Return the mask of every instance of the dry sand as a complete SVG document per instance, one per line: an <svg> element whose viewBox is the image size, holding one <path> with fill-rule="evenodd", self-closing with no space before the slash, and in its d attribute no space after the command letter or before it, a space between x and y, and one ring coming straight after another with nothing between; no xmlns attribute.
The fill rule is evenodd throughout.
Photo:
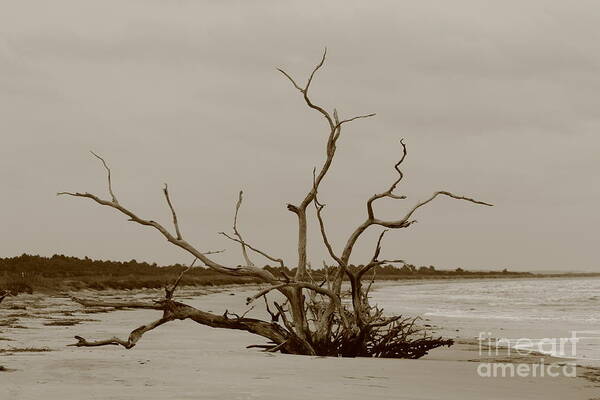
<svg viewBox="0 0 600 400"><path fill-rule="evenodd" d="M0 321L13 326L0 326L0 339L0 348L49 348L49 352L0 352L0 365L11 370L0 372L0 399L274 399L281 400L304 399L519 399L600 399L600 386L597 370L578 368L578 377L481 378L477 373L479 356L477 346L469 343L460 343L449 349L438 349L421 360L349 359L295 356L263 353L255 349L245 349L246 345L263 343L261 338L242 332L210 328L187 321L172 322L146 334L134 349L128 350L118 347L83 348L67 347L75 333L90 339L118 336L125 338L133 328L159 318L160 312L150 310L84 314L79 306L65 298L34 295L7 299L0 309ZM198 297L199 290L185 290L186 302L206 310L244 312L246 294L230 288L220 292ZM65 320L72 321L77 318L92 319L72 326L50 326L44 324ZM533 354L510 361L537 363L540 356ZM157 297L156 292L134 292L137 298ZM131 296L133 292L103 292L103 296ZM27 310L10 309L24 304ZM99 296L94 292L87 292L87 296Z"/></svg>

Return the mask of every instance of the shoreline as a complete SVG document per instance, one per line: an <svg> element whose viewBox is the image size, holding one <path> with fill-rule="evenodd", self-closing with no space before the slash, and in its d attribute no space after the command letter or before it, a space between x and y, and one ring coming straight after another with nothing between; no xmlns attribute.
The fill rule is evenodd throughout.
<svg viewBox="0 0 600 400"><path fill-rule="evenodd" d="M533 365L543 358L549 367L550 358L532 353L519 358L500 355L491 358L480 358L476 344L467 339L460 339L453 347L435 349L419 360L358 358L350 359L300 356L266 353L244 347L263 341L258 337L242 332L211 328L188 321L174 322L149 333L131 350L114 347L85 349L66 346L75 334L93 338L116 336L125 337L138 325L157 319L157 312L150 310L121 310L87 315L65 297L26 295L22 298L12 298L0 308L3 318L16 311L5 307L21 305L42 315L35 318L21 318L18 323L30 327L26 329L0 327L0 336L11 337L13 341L0 341L0 349L23 346L46 347L52 351L3 353L1 362L9 371L0 371L0 398L37 399L44 395L54 398L87 398L80 393L81 383L86 383L86 393L102 399L124 399L199 398L222 399L240 398L291 399L319 396L324 399L360 399L364 398L387 399L402 396L424 399L546 399L557 398L590 399L599 388L600 369L577 367L577 378L560 377L480 377L477 369L480 363L489 362ZM238 311L246 309L245 299L252 289L245 285L204 289L184 288L178 297L192 305L216 312L226 309ZM156 290L145 291L79 292L80 296L155 298L160 292ZM88 318L97 321L84 321L73 326L46 326L43 319L59 317L63 312L72 313L68 318ZM249 315L264 317L258 305ZM288 388L300 385L304 389L292 392ZM551 359L552 363L566 362L559 359Z"/></svg>
<svg viewBox="0 0 600 400"><path fill-rule="evenodd" d="M380 282L371 293L372 302L381 304L390 314L404 314L408 316L420 316L422 320L436 335L459 340L475 340L491 346L510 346L513 352L532 350L541 352L546 357L565 356L567 360L591 367L600 367L600 362L595 344L600 333L597 321L582 320L581 301L587 301L587 292L583 291L572 307L580 307L572 314L564 313L555 306L546 307L546 298L529 297L531 288L540 288L537 292L551 288L548 302L552 303L552 295L556 298L569 279L578 279L582 282L581 278L565 278L565 284L553 278L547 278L545 283L533 279L523 283L495 283L491 280L479 280L472 285L466 281L456 281L458 286L446 286L447 281L441 280L422 282L408 282L392 284ZM589 281L592 289L598 286L596 281ZM511 292L515 297L502 297ZM512 292L513 287L519 288Z"/></svg>
<svg viewBox="0 0 600 400"><path fill-rule="evenodd" d="M474 272L461 275L440 273L429 275L425 274L405 275L381 275L376 277L373 288L380 286L406 283L431 282L442 282L488 280L500 280L515 279L519 280L536 279L555 279L600 278L600 273L558 273L554 274L520 273L480 273ZM115 283L117 287L112 287L110 283L102 287L83 287L79 285L72 286L73 282L78 282L77 277L73 277L67 280L61 280L61 285L33 287L31 292L22 291L15 294L5 289L6 298L28 294L35 294L57 295L67 292L74 292L90 291L99 293L117 291L133 292L143 290L160 290L171 281L167 279L158 286L144 286L144 283L135 283L135 281L119 280ZM228 282L218 281L214 283L203 282L193 284L181 284L180 288L201 290L224 289L231 287L242 287L251 288L266 284L257 281L239 282ZM0 287L1 294L4 288ZM345 285L349 282L344 280Z"/></svg>

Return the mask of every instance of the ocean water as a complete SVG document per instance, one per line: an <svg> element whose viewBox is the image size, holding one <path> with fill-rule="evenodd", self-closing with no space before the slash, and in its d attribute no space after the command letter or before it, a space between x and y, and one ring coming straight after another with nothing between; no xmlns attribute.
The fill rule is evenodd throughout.
<svg viewBox="0 0 600 400"><path fill-rule="evenodd" d="M532 279L491 279L416 281L380 285L371 294L371 302L384 306L386 313L419 316L438 334L448 337L476 338L485 344L496 343L506 344L515 348L530 349L558 356L576 359L580 364L600 366L600 278L536 278Z"/></svg>

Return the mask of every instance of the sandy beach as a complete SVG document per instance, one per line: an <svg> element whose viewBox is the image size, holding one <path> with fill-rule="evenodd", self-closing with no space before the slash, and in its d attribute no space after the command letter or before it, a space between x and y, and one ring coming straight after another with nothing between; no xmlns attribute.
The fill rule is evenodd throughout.
<svg viewBox="0 0 600 400"><path fill-rule="evenodd" d="M84 348L68 347L76 334L89 338L126 337L133 328L159 318L159 312L148 310L127 310L96 313L89 313L66 297L38 295L25 295L6 300L0 309L0 316L4 326L0 326L0 364L7 370L0 372L0 399L189 399L297 399L311 397L325 399L512 399L594 399L600 392L600 374L594 369L578 366L577 377L480 377L477 371L481 362L539 363L542 357L547 366L560 360L534 354L519 356L514 354L480 358L476 344L468 340L459 340L454 347L435 350L420 360L321 358L264 353L254 349L245 349L247 345L262 343L260 338L244 333L201 326L190 321L175 321L150 332L131 351L116 347ZM226 309L244 312L248 288L226 288L217 290L185 289L181 294L181 300L215 313ZM157 291L115 292L90 292L78 294L84 296L157 298ZM72 327L60 325L74 323L76 319L85 319ZM17 352L26 348L50 351ZM262 315L258 305L250 314Z"/></svg>
<svg viewBox="0 0 600 400"><path fill-rule="evenodd" d="M0 400L163 400L167 399L346 400L600 400L600 262L598 256L600 141L600 50L600 1L491 1L207 1L31 0L0 2L0 109L2 113L0 240Z"/></svg>

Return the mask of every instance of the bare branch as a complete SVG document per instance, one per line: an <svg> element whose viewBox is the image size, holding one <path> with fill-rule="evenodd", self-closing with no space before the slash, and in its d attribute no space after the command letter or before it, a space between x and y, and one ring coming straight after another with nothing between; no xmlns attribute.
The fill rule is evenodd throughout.
<svg viewBox="0 0 600 400"><path fill-rule="evenodd" d="M169 300L172 299L174 293L181 280L182 279L184 274L190 270L194 265L198 258L194 258L192 262L187 268L183 270L175 281L170 289L166 287L165 288L165 298Z"/></svg>
<svg viewBox="0 0 600 400"><path fill-rule="evenodd" d="M270 352L271 353L279 351L282 348L288 343L288 340L286 340L286 341L279 344L268 349L265 349L266 352Z"/></svg>
<svg viewBox="0 0 600 400"><path fill-rule="evenodd" d="M307 225L306 208L313 201L319 186L329 170L332 163L336 150L336 143L341 134L341 128L343 124L359 119L373 116L375 114L368 114L355 117L340 121L337 111L334 108L333 116L322 107L314 104L309 97L308 93L311 84L317 71L323 66L326 58L327 49L325 49L322 58L312 71L305 87L303 88L287 73L283 69L278 69L282 74L292 82L293 86L303 94L305 102L309 107L320 112L328 122L330 129L326 147L326 159L319 172L313 180L313 186L299 205L288 204L288 210L294 212L298 217L298 258L297 269L295 279L298 281L304 279L306 272L307 255L306 257ZM321 224L322 235L324 225ZM335 255L334 259L340 260ZM302 295L298 291L297 296ZM328 248L332 256L332 251Z"/></svg>
<svg viewBox="0 0 600 400"><path fill-rule="evenodd" d="M265 295L273 290L280 289L284 287L288 287L303 288L311 290L315 292L329 297L338 310L345 324L348 325L348 322L345 317L343 310L342 304L339 296L332 291L324 288L318 285L307 282L285 282L272 286L268 287L262 290L255 295L251 297L247 298L247 304L249 304L255 300Z"/></svg>
<svg viewBox="0 0 600 400"><path fill-rule="evenodd" d="M374 254L372 258L371 262L376 262L381 251L381 243L385 233L389 230L385 229L380 234L378 238Z"/></svg>
<svg viewBox="0 0 600 400"><path fill-rule="evenodd" d="M131 332L127 341L114 337L106 340L88 341L84 338L80 336L74 336L78 341L77 343L68 345L68 346L83 347L92 347L110 345L120 345L127 349L132 349L143 335L143 334L165 323L173 320L173 317L164 317L149 324L141 326Z"/></svg>
<svg viewBox="0 0 600 400"><path fill-rule="evenodd" d="M90 151L90 153L100 160L102 163L107 172L108 188L108 190L113 202L118 204L118 201L116 197L113 192L112 188L111 175L111 171L105 160L93 151Z"/></svg>
<svg viewBox="0 0 600 400"><path fill-rule="evenodd" d="M225 249L221 249L223 250L215 250L211 251L203 252L204 255L208 255L224 253L225 251Z"/></svg>
<svg viewBox="0 0 600 400"><path fill-rule="evenodd" d="M88 198L101 205L110 207L119 211L129 217L129 221L135 222L141 225L153 227L157 230L171 243L181 248L196 257L208 267L218 272L230 275L241 276L250 276L258 278L266 282L273 283L278 281L269 271L250 266L233 268L224 266L214 261L198 250L186 241L182 239L180 233L175 234L178 236L172 235L166 228L156 221L143 219L117 202L102 199L95 195L89 193L71 192L60 192L56 195L66 195L76 197Z"/></svg>
<svg viewBox="0 0 600 400"><path fill-rule="evenodd" d="M283 307L283 306L274 301L273 303L276 308L277 308L278 312L282 319L282 321L284 325L288 330L288 331L293 332L294 330L294 326L288 319L286 315L286 311Z"/></svg>
<svg viewBox="0 0 600 400"><path fill-rule="evenodd" d="M315 74L324 64L327 52L327 48L325 48L323 54L323 55L320 61L317 65L313 70L308 80L304 90L304 94L306 95L311 84Z"/></svg>
<svg viewBox="0 0 600 400"><path fill-rule="evenodd" d="M316 292L327 296L339 303L340 301L339 297L335 293L316 284L311 283L307 282L284 282L276 285L270 286L260 291L255 295L246 299L248 304L261 297L273 290L279 289L286 286L304 288L309 289Z"/></svg>
<svg viewBox="0 0 600 400"><path fill-rule="evenodd" d="M224 232L220 232L218 233L222 235L233 241L237 242L243 245L257 253L272 261L279 263L281 267L284 267L284 263L283 259L274 257L269 255L266 253L250 245L246 242L242 240L232 237L226 233Z"/></svg>
<svg viewBox="0 0 600 400"><path fill-rule="evenodd" d="M373 271L371 279L365 291L365 295L368 302L368 295L374 282L375 282L376 273L376 269L373 269Z"/></svg>
<svg viewBox="0 0 600 400"><path fill-rule="evenodd" d="M216 328L224 328L242 330L250 332L264 337L278 344L288 339L290 335L290 333L274 322L267 322L256 319L241 317L232 319L225 316L227 315L218 315L200 310L185 304L169 300L164 300L156 304L154 308L164 310L163 317L149 325L145 325L133 331L127 341L116 338L105 340L91 342L78 337L79 342L71 346L87 346L121 345L127 348L132 348L135 344L144 333L166 322L177 319L181 320L186 319L190 319L200 324ZM85 302L84 306L120 306L127 307L133 304L131 303ZM136 308L145 308L143 307L133 307Z"/></svg>
<svg viewBox="0 0 600 400"><path fill-rule="evenodd" d="M122 308L149 309L161 310L164 309L164 305L157 303L153 303L133 301L126 302L118 301L102 301L86 299L79 298L71 296L71 300L75 301L85 307L99 307Z"/></svg>
<svg viewBox="0 0 600 400"><path fill-rule="evenodd" d="M300 87L290 75L281 68L277 68L284 76L290 80L294 87L302 93L307 106L321 113L327 121L332 131L336 129L332 118L330 114L322 107L314 104L311 100L308 95L308 91L316 72L323 66L326 57L327 49L325 48L323 55L319 63L315 67L312 71L308 80L304 88Z"/></svg>
<svg viewBox="0 0 600 400"><path fill-rule="evenodd" d="M402 315L398 315L400 316L397 316L386 318L375 323L370 324L370 327L382 327L388 325L401 319L402 317Z"/></svg>
<svg viewBox="0 0 600 400"><path fill-rule="evenodd" d="M239 276L248 276L257 278L267 283L275 284L280 281L267 270L251 266L229 268L214 261L182 238L176 222L176 237L172 234L162 225L156 221L144 219L115 201L104 200L93 194L76 192L60 192L59 195L88 198L101 205L113 208L129 217L129 221L135 222L141 225L152 227L161 233L166 240L191 254L211 269L228 275ZM278 338L277 343L287 339L287 335L281 331L280 327L268 325L261 321L246 318L242 321L231 323L222 317L200 311L186 306L187 313L178 319L190 318L200 323L211 326L246 330L270 338ZM281 292L286 298L291 299L296 295L287 288L281 288ZM314 349L304 340L304 336L301 331L299 338L307 343L301 345L306 348L308 353L314 354ZM163 303L151 306L145 304L138 308L148 308L163 309ZM116 307L134 306L132 304L117 304ZM168 199L168 188L165 194ZM166 302L174 303L167 298Z"/></svg>
<svg viewBox="0 0 600 400"><path fill-rule="evenodd" d="M273 290L279 289L284 287L286 286L290 286L292 282L285 282L276 285L267 287L261 290L253 296L246 299L246 304L248 305L257 299L264 296ZM266 302L266 298L265 296L265 300Z"/></svg>
<svg viewBox="0 0 600 400"><path fill-rule="evenodd" d="M374 219L373 203L377 200L386 197L394 199L405 199L406 197L402 195L396 195L392 193L403 178L403 173L400 168L407 155L407 149L403 139L401 139L400 142L402 146L402 155L398 162L394 166L394 168L397 172L399 176L386 191L378 194L373 195L367 202L367 210L369 218Z"/></svg>
<svg viewBox="0 0 600 400"><path fill-rule="evenodd" d="M168 186L165 182L163 192L165 196L167 202L172 214L173 222L176 232L176 236L178 240L182 240L182 237L178 223L178 221L177 216L171 201L170 198L168 190Z"/></svg>
<svg viewBox="0 0 600 400"><path fill-rule="evenodd" d="M257 277L268 282L277 281L269 272L250 267L244 268L229 268L215 262L199 251L180 237L180 233L175 236L170 233L166 228L157 222L152 220L147 220L139 217L135 213L124 207L113 198L113 201L104 200L95 195L89 193L71 192L60 192L56 195L68 195L68 196L89 198L99 204L113 208L119 211L129 217L129 221L135 222L141 225L154 227L157 230L171 243L187 251L196 257L210 268L216 271L231 275L249 275ZM168 190L166 194L168 199Z"/></svg>
<svg viewBox="0 0 600 400"><path fill-rule="evenodd" d="M403 176L400 166L406 157L407 153L406 146L401 139L403 153L399 161L395 164L394 168L398 172L399 176L385 192L372 196L367 202L367 208L368 216L366 220L354 230L347 241L342 254L341 259L344 263L348 264L354 245L358 239L366 229L373 225L379 225L388 228L396 229L401 228L406 228L415 223L417 221L409 219L417 209L427 204L440 195L443 195L457 199L488 206L493 206L491 204L466 197L455 195L446 191L440 191L436 192L428 199L419 203L408 212L403 219L392 221L386 221L378 219L375 217L372 205L375 200L385 197L397 199L402 199L406 197L393 194L393 192L400 181L402 180Z"/></svg>
<svg viewBox="0 0 600 400"><path fill-rule="evenodd" d="M375 267L382 265L386 263L404 263L404 260L378 260L381 250L381 246L382 240L384 236L388 231L388 229L384 229L380 234L377 241L374 253L369 263L361 268L356 275L356 279L359 280L368 272ZM375 275L375 270L373 272Z"/></svg>
<svg viewBox="0 0 600 400"><path fill-rule="evenodd" d="M263 297L265 304L265 306L266 310L271 317L271 319L273 322L277 322L279 319L280 314L279 312L277 313L272 312L270 307L268 301L266 294Z"/></svg>
<svg viewBox="0 0 600 400"><path fill-rule="evenodd" d="M330 255L338 264L342 263L341 259L336 255L326 233L324 222L322 215L322 211L326 205L319 202L318 197L318 189L316 186L316 169L313 169L313 183L315 194L313 200L315 206L317 218L319 223L322 239Z"/></svg>
<svg viewBox="0 0 600 400"><path fill-rule="evenodd" d="M225 311L224 315L226 318L230 315L234 316L236 319L241 320L251 311L254 309L254 306L252 306L246 310L241 316L236 313L232 313L227 310Z"/></svg>
<svg viewBox="0 0 600 400"><path fill-rule="evenodd" d="M488 206L493 206L493 204L477 200L467 197L458 195L445 191L438 191L433 194L430 198L424 201L420 202L409 211L402 220L394 221L387 221L375 220L374 223L388 228L403 228L409 226L416 221L410 219L416 210L432 201L437 197L441 195L447 196L455 199L467 201L476 204Z"/></svg>
<svg viewBox="0 0 600 400"><path fill-rule="evenodd" d="M294 87L301 92L304 92L304 89L299 86L295 81L287 72L280 68L277 68L277 70L283 74L286 78L288 78Z"/></svg>
<svg viewBox="0 0 600 400"><path fill-rule="evenodd" d="M347 119L340 121L336 123L336 127L339 127L346 123L354 121L354 120L368 118L372 117L376 115L375 113L371 113L369 114L357 116Z"/></svg>
<svg viewBox="0 0 600 400"><path fill-rule="evenodd" d="M241 243L242 253L247 265L250 266L254 266L247 253L246 249L246 245L242 237L237 228L237 219L238 215L243 199L243 192L244 191L240 190L238 200L236 206L234 218L233 229L235 236L239 239Z"/></svg>

